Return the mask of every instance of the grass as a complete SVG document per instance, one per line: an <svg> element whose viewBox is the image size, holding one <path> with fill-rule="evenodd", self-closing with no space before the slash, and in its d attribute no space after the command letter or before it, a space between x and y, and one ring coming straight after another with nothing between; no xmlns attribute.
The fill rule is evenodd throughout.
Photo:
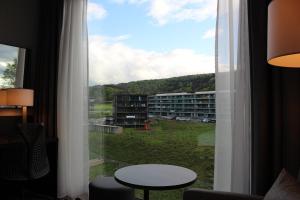
<svg viewBox="0 0 300 200"><path fill-rule="evenodd" d="M195 122L185 122L166 120L156 120L151 125L151 131L146 131L129 128L124 129L124 133L119 135L98 133L94 132L90 132L90 159L99 157L104 158L105 163L97 166L91 167L90 172L90 178L92 179L98 175L113 175L114 171L123 166L135 164L154 163L172 164L186 167L195 171L198 175L198 181L192 186L211 189L213 182L214 146L214 133L215 125L211 124ZM182 190L173 190L175 191L150 192L150 199L163 200L177 200L182 199ZM141 198L142 192L137 189L137 196Z"/></svg>
<svg viewBox="0 0 300 200"><path fill-rule="evenodd" d="M89 112L89 118L95 118L93 119L101 118L105 117L112 116L113 108L112 103L102 103L100 104L96 104L94 105L92 110L90 111Z"/></svg>
<svg viewBox="0 0 300 200"><path fill-rule="evenodd" d="M103 111L112 112L113 107L112 109L112 103L103 103L101 104L95 104L94 109L95 111L99 111L99 112Z"/></svg>

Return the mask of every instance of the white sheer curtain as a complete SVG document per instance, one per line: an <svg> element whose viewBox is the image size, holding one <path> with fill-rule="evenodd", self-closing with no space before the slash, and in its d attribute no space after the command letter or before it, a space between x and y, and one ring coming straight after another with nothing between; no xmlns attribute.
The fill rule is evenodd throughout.
<svg viewBox="0 0 300 200"><path fill-rule="evenodd" d="M87 13L87 0L64 0L64 9L63 24L60 45L58 81L57 116L59 145L58 160L58 193L59 197L69 196L75 197L87 192L88 186L88 176L89 172L88 159L88 87L88 62Z"/></svg>
<svg viewBox="0 0 300 200"><path fill-rule="evenodd" d="M219 0L218 5L217 30L216 33L216 140L214 190L229 191L243 193L250 193L251 145L251 104L250 75L249 41L247 7L247 0Z"/></svg>
<svg viewBox="0 0 300 200"><path fill-rule="evenodd" d="M18 88L23 88L23 84L25 63L26 53L26 49L22 48L19 48L18 53L18 57L16 71L16 79L15 86Z"/></svg>

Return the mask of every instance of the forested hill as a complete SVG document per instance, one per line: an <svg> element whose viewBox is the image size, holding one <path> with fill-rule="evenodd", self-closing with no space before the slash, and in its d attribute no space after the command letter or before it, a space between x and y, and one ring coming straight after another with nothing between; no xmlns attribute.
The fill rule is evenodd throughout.
<svg viewBox="0 0 300 200"><path fill-rule="evenodd" d="M106 85L98 85L90 87L90 98L95 98L98 102L103 101L112 101L114 94L145 94L150 95L162 93L192 92L203 91L210 91L215 90L215 74L201 74L199 75L193 75L161 79L135 81L127 83L114 84Z"/></svg>

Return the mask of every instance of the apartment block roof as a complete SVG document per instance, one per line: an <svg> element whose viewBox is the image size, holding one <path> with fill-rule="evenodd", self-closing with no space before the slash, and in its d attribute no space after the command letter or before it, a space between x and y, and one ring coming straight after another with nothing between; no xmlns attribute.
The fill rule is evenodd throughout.
<svg viewBox="0 0 300 200"><path fill-rule="evenodd" d="M180 93L166 93L162 94L150 95L153 96L172 96L187 95L202 94L215 94L215 91L200 91L202 92L188 93L184 92Z"/></svg>

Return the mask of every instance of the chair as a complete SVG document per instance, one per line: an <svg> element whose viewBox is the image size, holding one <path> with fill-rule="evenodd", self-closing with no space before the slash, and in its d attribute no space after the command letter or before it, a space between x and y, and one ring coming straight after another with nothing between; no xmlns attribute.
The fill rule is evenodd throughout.
<svg viewBox="0 0 300 200"><path fill-rule="evenodd" d="M29 124L25 125L19 125L20 131L21 129L21 134L27 146L27 151L28 151L27 155L28 167L28 179L37 179L42 177L46 175L50 170L48 158L47 153L46 141L46 137L44 131L44 125L42 124Z"/></svg>
<svg viewBox="0 0 300 200"><path fill-rule="evenodd" d="M27 180L28 175L27 168L27 146L23 140L19 137L14 137L17 139L16 140L5 145L5 147L2 146L0 153L0 179L3 180Z"/></svg>
<svg viewBox="0 0 300 200"><path fill-rule="evenodd" d="M12 188L17 186L20 188L22 199L24 199L24 194L26 182L31 180L38 179L46 175L50 170L46 146L46 137L44 132L44 128L43 124L29 124L25 125L19 125L20 133L22 140L13 144L9 144L7 148L1 153L1 162L6 163L0 165L0 179L5 180L7 184L11 185ZM7 195L11 197L13 195L11 191ZM42 196L41 194L36 196Z"/></svg>

